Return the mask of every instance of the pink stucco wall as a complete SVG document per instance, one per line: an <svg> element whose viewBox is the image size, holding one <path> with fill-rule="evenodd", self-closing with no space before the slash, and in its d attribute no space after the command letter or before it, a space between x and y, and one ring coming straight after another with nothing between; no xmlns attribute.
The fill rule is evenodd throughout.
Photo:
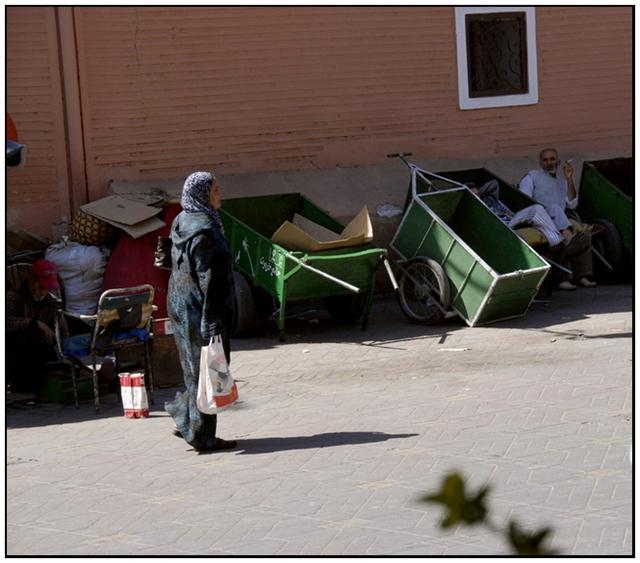
<svg viewBox="0 0 640 563"><path fill-rule="evenodd" d="M149 180L182 177L197 167L212 168L225 175L287 170L309 170L374 164L384 161L387 153L401 150L432 157L520 156L552 142L571 152L596 150L627 155L632 143L633 18L632 7L538 7L536 13L540 103L530 106L462 111L458 108L454 7L184 7L145 7L7 8L7 102L30 153L27 167L7 173L8 223L48 235L49 225L84 202L106 195L108 180Z"/></svg>

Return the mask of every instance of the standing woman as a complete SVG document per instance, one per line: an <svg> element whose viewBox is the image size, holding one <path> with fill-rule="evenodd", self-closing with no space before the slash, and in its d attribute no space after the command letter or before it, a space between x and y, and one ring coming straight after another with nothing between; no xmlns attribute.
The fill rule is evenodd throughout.
<svg viewBox="0 0 640 563"><path fill-rule="evenodd" d="M236 441L226 441L216 437L217 414L203 414L197 409L196 404L201 348L207 346L211 337L221 334L226 357L230 361L230 329L233 316L234 292L231 253L217 210L221 205L221 193L214 175L208 172L194 172L185 181L181 198L182 212L175 218L171 229L172 251L172 270L169 282L167 306L173 328L183 374L186 391L177 393L173 401L165 403L165 409L173 418L176 428L175 433L180 435L197 451L229 449L236 446Z"/></svg>

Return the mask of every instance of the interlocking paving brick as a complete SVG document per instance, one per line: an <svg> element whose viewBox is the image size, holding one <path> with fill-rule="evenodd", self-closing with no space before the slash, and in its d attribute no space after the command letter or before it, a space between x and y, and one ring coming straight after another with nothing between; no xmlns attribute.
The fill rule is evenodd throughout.
<svg viewBox="0 0 640 563"><path fill-rule="evenodd" d="M317 312L318 322L293 321L284 344L272 330L263 336L233 340L232 370L239 383L241 401L219 415L219 435L240 441L237 450L198 456L184 441L171 435L172 423L161 406L177 389L157 389L150 419L125 420L117 397L106 398L98 416L89 401L78 408L47 405L6 409L7 425L7 555L299 555L352 555L495 556L509 553L505 540L481 527L441 531L442 508L419 500L426 492L435 492L447 472L460 470L470 490L489 484L491 516L501 526L514 517L530 530L552 526L551 545L567 555L630 555L632 548L632 323L630 286L598 286L585 301L585 291L553 295L551 306L533 305L526 317L472 329L456 318L434 327L408 324L393 299L375 301L368 330L333 324Z"/></svg>

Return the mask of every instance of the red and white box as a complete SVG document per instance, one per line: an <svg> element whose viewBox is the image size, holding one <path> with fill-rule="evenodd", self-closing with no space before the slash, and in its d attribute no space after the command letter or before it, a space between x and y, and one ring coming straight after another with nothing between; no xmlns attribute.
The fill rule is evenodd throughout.
<svg viewBox="0 0 640 563"><path fill-rule="evenodd" d="M173 335L173 330L171 320L168 318L163 318L159 319L153 319L153 329L154 335L162 336L167 335Z"/></svg>
<svg viewBox="0 0 640 563"><path fill-rule="evenodd" d="M119 373L122 401L124 409L124 416L127 418L145 418L149 416L149 412L147 394L144 379L144 373L138 372L134 373Z"/></svg>

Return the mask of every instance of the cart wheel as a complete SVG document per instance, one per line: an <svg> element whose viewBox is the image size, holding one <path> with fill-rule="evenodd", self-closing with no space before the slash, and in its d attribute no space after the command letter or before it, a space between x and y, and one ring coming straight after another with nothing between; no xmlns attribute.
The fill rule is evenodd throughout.
<svg viewBox="0 0 640 563"><path fill-rule="evenodd" d="M232 337L236 337L250 329L254 326L256 319L256 314L253 297L250 285L244 275L234 270L233 270L235 290L235 311L231 333Z"/></svg>
<svg viewBox="0 0 640 563"><path fill-rule="evenodd" d="M604 227L604 231L592 237L592 247L605 258L613 268L612 272L604 265L598 256L593 256L594 277L599 281L605 283L615 283L620 281L625 262L625 248L619 231L614 224L604 219L594 219L593 223Z"/></svg>
<svg viewBox="0 0 640 563"><path fill-rule="evenodd" d="M448 279L442 267L434 260L424 257L417 257L405 264L398 281L398 297L400 306L404 314L413 322L420 324L431 324L442 320L450 303L450 288Z"/></svg>
<svg viewBox="0 0 640 563"><path fill-rule="evenodd" d="M251 285L253 301L258 321L262 321L273 317L278 307L276 300L262 287L255 285Z"/></svg>
<svg viewBox="0 0 640 563"><path fill-rule="evenodd" d="M349 294L347 295L339 295L327 297L324 300L326 308L330 315L335 321L346 324L356 322L363 314L366 303L366 296L359 294Z"/></svg>

